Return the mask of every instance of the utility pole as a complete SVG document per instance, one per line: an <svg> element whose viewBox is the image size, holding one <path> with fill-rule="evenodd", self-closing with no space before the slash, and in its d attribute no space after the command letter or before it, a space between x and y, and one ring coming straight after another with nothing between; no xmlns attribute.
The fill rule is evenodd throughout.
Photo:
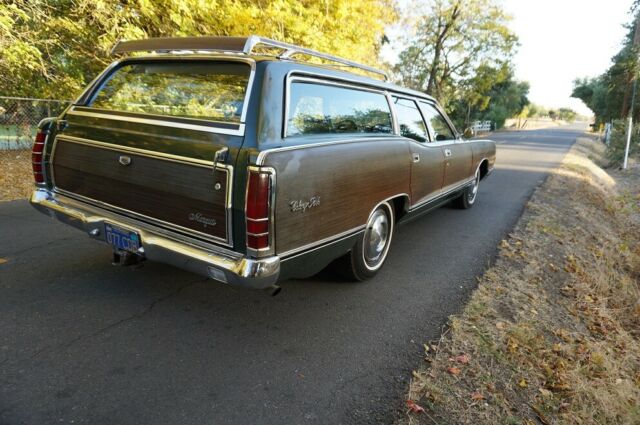
<svg viewBox="0 0 640 425"><path fill-rule="evenodd" d="M622 169L627 169L628 165L628 159L633 127L633 116L635 101L637 90L637 72L638 62L637 51L640 44L640 11L636 16L636 24L633 43L633 49L636 56L636 60L634 64L633 75L633 81L634 79L631 105L629 109L627 138Z"/></svg>

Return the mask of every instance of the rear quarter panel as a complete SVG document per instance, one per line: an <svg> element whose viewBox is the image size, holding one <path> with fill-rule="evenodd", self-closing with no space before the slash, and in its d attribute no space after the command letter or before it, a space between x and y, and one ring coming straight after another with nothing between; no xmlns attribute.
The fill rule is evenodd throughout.
<svg viewBox="0 0 640 425"><path fill-rule="evenodd" d="M472 166L473 174L482 161L486 159L489 163L489 169L492 169L494 167L496 155L496 146L494 141L488 140L475 140L470 142L472 147L473 157L473 168Z"/></svg>
<svg viewBox="0 0 640 425"><path fill-rule="evenodd" d="M362 229L374 207L379 203L391 197L408 196L410 180L410 153L407 141L399 138L372 139L346 143L299 147L295 149L268 152L262 164L276 169L275 208L275 229L276 253L284 257L308 246L344 233ZM292 203L298 202L302 205L313 198L320 200L318 205L304 209L294 209Z"/></svg>

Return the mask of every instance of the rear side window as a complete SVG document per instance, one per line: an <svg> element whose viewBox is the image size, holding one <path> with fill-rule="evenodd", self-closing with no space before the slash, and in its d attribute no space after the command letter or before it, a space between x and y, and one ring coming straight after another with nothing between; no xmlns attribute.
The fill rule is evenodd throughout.
<svg viewBox="0 0 640 425"><path fill-rule="evenodd" d="M346 133L392 133L392 124L390 107L384 94L367 91L317 83L299 82L292 82L290 91L289 106L287 121L287 136L317 134Z"/></svg>
<svg viewBox="0 0 640 425"><path fill-rule="evenodd" d="M421 142L428 142L428 133L422 116L417 105L414 101L406 99L394 97L395 106L401 135L415 140Z"/></svg>
<svg viewBox="0 0 640 425"><path fill-rule="evenodd" d="M127 64L117 69L94 97L90 106L97 108L109 110L221 121L232 122L240 122L251 69L249 65L244 63L194 62L154 62Z"/></svg>

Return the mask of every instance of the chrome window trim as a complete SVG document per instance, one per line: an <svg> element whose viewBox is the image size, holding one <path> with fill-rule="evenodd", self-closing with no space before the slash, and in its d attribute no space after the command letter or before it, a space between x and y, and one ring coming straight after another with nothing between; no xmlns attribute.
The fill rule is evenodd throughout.
<svg viewBox="0 0 640 425"><path fill-rule="evenodd" d="M151 118L144 118L96 112L76 111L74 105L67 113L67 115L74 116L81 116L106 119L118 121L133 122L143 124L147 124L175 128L199 131L210 133L240 136L244 135L245 129L245 124L238 124L239 128L237 130L193 124L183 123L165 119ZM147 114L152 117L155 115ZM120 112L127 112L125 111L117 111Z"/></svg>
<svg viewBox="0 0 640 425"><path fill-rule="evenodd" d="M295 145L275 147L273 148L262 150L258 155L256 161L256 166L263 166L268 155L272 153L301 149L321 147L323 146L364 142L371 141L381 141L379 140L388 141L399 140L403 141L407 138L392 134L387 135L389 136L367 137L361 137L323 142L311 143Z"/></svg>
<svg viewBox="0 0 640 425"><path fill-rule="evenodd" d="M437 103L432 101L418 100L417 102L419 109L420 109L424 120L424 113L420 105L422 103L432 107L442 116L454 137L453 139L448 139L443 142L459 142L459 135L455 127L451 121L448 116L443 110Z"/></svg>
<svg viewBox="0 0 640 425"><path fill-rule="evenodd" d="M216 164L216 168L226 172L225 221L226 238L222 238L201 232L159 219L155 218L104 202L58 188L55 182L54 171L54 161L58 140L116 151L123 151L156 159L164 160L213 169L213 162L201 160L158 152L106 143L60 134L55 137L50 158L51 176L51 182L53 191L82 201L116 213L121 213L132 218L143 220L171 229L197 237L222 243L226 246L233 247L232 207L233 193L233 166L225 164Z"/></svg>
<svg viewBox="0 0 640 425"><path fill-rule="evenodd" d="M253 58L223 55L186 55L185 59L192 60L227 61L247 63L250 67L250 72L243 104L243 109L239 123L223 122L227 124L239 124L238 130L234 130L205 126L200 126L196 124L187 124L170 121L171 115L167 116L148 114L152 117L165 117L163 119L124 117L108 114L87 115L95 113L74 111L75 106L91 108L91 106L81 104L82 101L89 103L89 97L93 98L98 90L104 83L106 78L116 68L126 62L166 60L174 61L184 56L179 54L171 57L160 55L124 58L113 62L91 82L66 113L71 114L113 119L121 121L128 121L193 130L217 134L244 136L246 119L253 89L256 71L256 62ZM205 119L193 119L208 122L217 122Z"/></svg>
<svg viewBox="0 0 640 425"><path fill-rule="evenodd" d="M379 134L385 134L394 135L394 127L395 122L393 117L392 106L387 95L387 90L375 86L371 86L353 81L344 81L340 78L335 78L325 75L292 70L286 74L285 91L285 97L282 128L282 138L285 139L288 137L288 119L290 108L291 87L292 83L300 81L309 83L313 83L369 92L383 95L386 99L391 121L392 133L376 133ZM373 133L356 133L359 134L375 134Z"/></svg>
<svg viewBox="0 0 640 425"><path fill-rule="evenodd" d="M245 247L248 255L257 258L267 257L274 254L276 245L275 234L276 187L276 170L271 167L262 167L250 165L247 168L247 176L245 188L245 203L244 207L245 229ZM252 234L247 231L246 220L255 221L265 221L266 219L253 220L247 218L247 204L249 193L249 175L251 171L268 174L270 181L270 187L268 213L269 227L269 242L267 248L256 249L248 247L248 236L252 235L256 236L256 234Z"/></svg>
<svg viewBox="0 0 640 425"><path fill-rule="evenodd" d="M392 116L393 124L393 134L397 136L402 137L400 133L400 129L399 125L397 112L393 100L393 96L391 93L387 92L385 94L387 98L387 101L390 106Z"/></svg>

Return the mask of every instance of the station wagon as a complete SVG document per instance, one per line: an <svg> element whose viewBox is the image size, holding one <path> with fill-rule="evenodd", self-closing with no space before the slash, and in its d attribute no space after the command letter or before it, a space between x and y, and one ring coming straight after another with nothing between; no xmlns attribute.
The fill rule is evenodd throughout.
<svg viewBox="0 0 640 425"><path fill-rule="evenodd" d="M225 283L266 289L285 279L311 277L335 260L348 279L363 280L373 277L385 262L397 223L450 202L463 209L476 204L479 184L494 168L495 144L487 140L467 140L458 133L436 100L426 94L391 84L382 71L324 53L252 35L248 37L192 37L121 41L112 52L122 56L101 73L62 115L42 122L33 147L33 171L37 186L30 199L35 208L85 232L90 237L113 246L113 262L125 265L147 260L164 262Z"/></svg>

